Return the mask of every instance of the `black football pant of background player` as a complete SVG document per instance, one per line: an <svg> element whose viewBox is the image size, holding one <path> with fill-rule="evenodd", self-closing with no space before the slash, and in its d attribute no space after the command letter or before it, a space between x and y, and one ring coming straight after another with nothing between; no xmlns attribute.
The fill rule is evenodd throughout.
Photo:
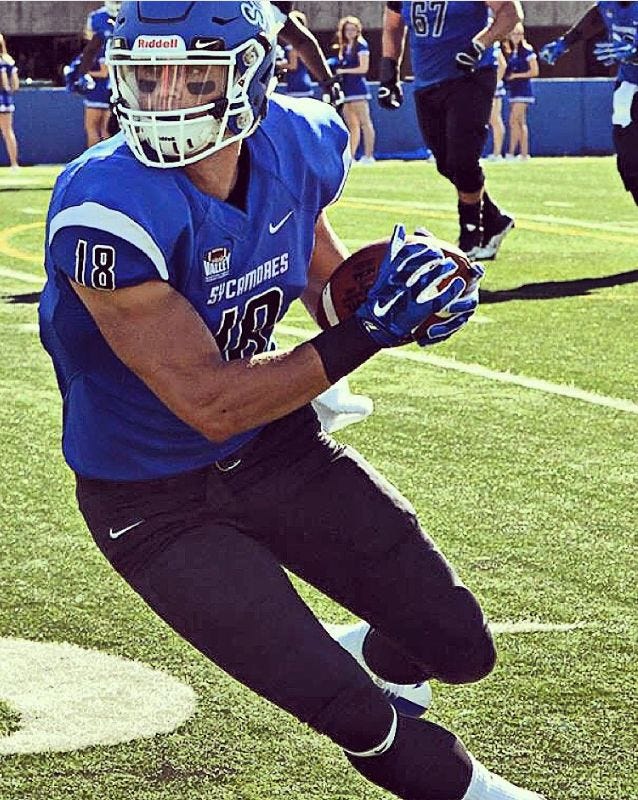
<svg viewBox="0 0 638 800"><path fill-rule="evenodd" d="M485 177L479 160L486 145L493 98L496 87L496 69L487 68L415 92L415 107L422 138L434 155L438 172L450 181L458 191L467 194L475 194L484 187ZM500 210L485 191L483 198L482 221L486 226L500 215Z"/></svg>
<svg viewBox="0 0 638 800"><path fill-rule="evenodd" d="M631 108L631 123L624 127L617 125L613 125L613 139L617 157L617 168L626 190L631 193L635 203L638 205L638 92L633 97Z"/></svg>
<svg viewBox="0 0 638 800"><path fill-rule="evenodd" d="M395 714L387 699L356 661L329 635L292 586L283 566L373 626L364 650L370 667L389 682L412 683L431 677L452 683L474 682L490 672L495 662L494 646L481 607L421 529L410 504L355 451L337 443L321 431L314 413L308 406L268 426L259 437L225 462L168 479L128 483L77 479L77 501L98 546L114 567L164 621L227 673L348 750L359 754L377 746L388 736ZM396 740L386 753L373 757L348 756L352 764L369 779L401 797L458 800L464 795L473 769L468 753L453 734L430 722L400 716ZM113 540L108 534L145 521Z"/></svg>

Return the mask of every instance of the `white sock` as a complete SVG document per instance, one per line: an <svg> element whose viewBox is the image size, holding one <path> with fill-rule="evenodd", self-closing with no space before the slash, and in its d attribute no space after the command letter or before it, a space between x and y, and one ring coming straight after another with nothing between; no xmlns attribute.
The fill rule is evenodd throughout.
<svg viewBox="0 0 638 800"><path fill-rule="evenodd" d="M491 772L479 762L472 757L473 770L470 784L462 800L544 800L541 795L518 787L501 777Z"/></svg>

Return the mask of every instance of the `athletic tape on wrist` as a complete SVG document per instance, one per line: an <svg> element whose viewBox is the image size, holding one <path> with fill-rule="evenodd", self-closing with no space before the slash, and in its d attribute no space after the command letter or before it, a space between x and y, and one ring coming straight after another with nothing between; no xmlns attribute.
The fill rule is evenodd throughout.
<svg viewBox="0 0 638 800"><path fill-rule="evenodd" d="M330 383L335 383L341 378L349 374L382 348L369 336L361 326L356 316L352 317L324 331L309 341L315 349L321 360L327 377Z"/></svg>
<svg viewBox="0 0 638 800"><path fill-rule="evenodd" d="M396 709L392 706L393 718L389 732L383 741L378 745L366 751L358 752L353 751L343 748L345 752L352 756L362 758L372 757L380 755L386 752L392 745L396 736L398 725L398 717Z"/></svg>

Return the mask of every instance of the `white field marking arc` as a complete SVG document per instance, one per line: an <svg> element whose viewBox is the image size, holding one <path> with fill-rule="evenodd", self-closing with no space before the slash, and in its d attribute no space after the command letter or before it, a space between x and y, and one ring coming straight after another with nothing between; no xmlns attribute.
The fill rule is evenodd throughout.
<svg viewBox="0 0 638 800"><path fill-rule="evenodd" d="M569 398L600 406L638 415L638 404L625 399L609 397L564 384L558 384L548 381L490 369L477 364L470 364L439 356L399 349L381 350L379 355L400 359L467 374L477 377L498 382L511 384L524 388ZM307 339L311 332L302 328L279 324L276 330L287 335Z"/></svg>
<svg viewBox="0 0 638 800"><path fill-rule="evenodd" d="M0 754L66 752L97 745L112 745L171 732L192 716L196 708L197 697L192 688L171 675L142 663L95 650L85 649L73 644L8 638L0 638L0 698L20 715L19 729L6 736L0 737Z"/></svg>

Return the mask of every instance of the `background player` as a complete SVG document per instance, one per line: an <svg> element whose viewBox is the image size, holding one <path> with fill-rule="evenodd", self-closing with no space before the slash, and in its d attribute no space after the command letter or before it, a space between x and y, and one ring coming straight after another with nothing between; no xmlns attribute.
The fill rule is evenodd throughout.
<svg viewBox="0 0 638 800"><path fill-rule="evenodd" d="M384 14L379 102L385 109L399 108L403 97L399 78L406 28L408 32L412 66L415 77L415 102L418 121L425 143L433 152L439 172L454 185L458 195L459 246L471 258L486 260L494 258L505 236L514 226L514 219L496 205L485 189L485 178L479 162L486 142L488 126L496 84L496 59L494 43L505 38L523 17L519 2L478 1L423 4L419 2L387 2Z"/></svg>
<svg viewBox="0 0 638 800"><path fill-rule="evenodd" d="M617 80L614 91L612 120L614 145L617 155L617 168L626 190L630 193L638 206L638 99L638 2L599 2L588 10L578 22L557 40L544 45L540 51L540 57L552 66L574 43L606 34L607 40L596 45L595 52L598 60L608 64L618 64Z"/></svg>
<svg viewBox="0 0 638 800"><path fill-rule="evenodd" d="M107 68L105 62L105 52L106 44L111 36L121 2L114 0L108 0L104 5L89 14L87 18L85 37L89 42L83 52L77 69L78 81L77 87L84 95L84 120L88 147L109 137L109 122L111 117L110 104L110 86ZM82 78L87 74L94 80L94 86L86 89L86 81Z"/></svg>
<svg viewBox="0 0 638 800"><path fill-rule="evenodd" d="M366 664L382 677L436 677L456 684L479 679L492 669L496 653L478 603L419 526L412 507L355 452L322 434L308 403L316 395L383 348L395 346L435 310L447 309L447 320L429 327L419 343L425 346L447 338L465 324L477 306L479 266L469 283L455 276L445 288L439 280L456 269L435 244L409 243L398 225L370 296L353 317L289 351L275 351L271 333L293 300L300 297L313 312L325 281L347 253L325 219L324 208L340 194L348 168L348 136L339 116L325 103L267 96L273 78L275 43L268 4L244 2L125 2L109 53L117 112L124 133L91 149L65 169L54 188L47 224L46 283L40 304L41 337L52 357L64 402L63 451L76 476L79 504L95 540L113 566L165 621L228 673L342 746L358 772L402 798L444 797L448 800L537 800L538 796L512 786L477 763L453 734L434 724L400 716L360 664L330 637L291 586L284 565L372 624L365 651Z"/></svg>

